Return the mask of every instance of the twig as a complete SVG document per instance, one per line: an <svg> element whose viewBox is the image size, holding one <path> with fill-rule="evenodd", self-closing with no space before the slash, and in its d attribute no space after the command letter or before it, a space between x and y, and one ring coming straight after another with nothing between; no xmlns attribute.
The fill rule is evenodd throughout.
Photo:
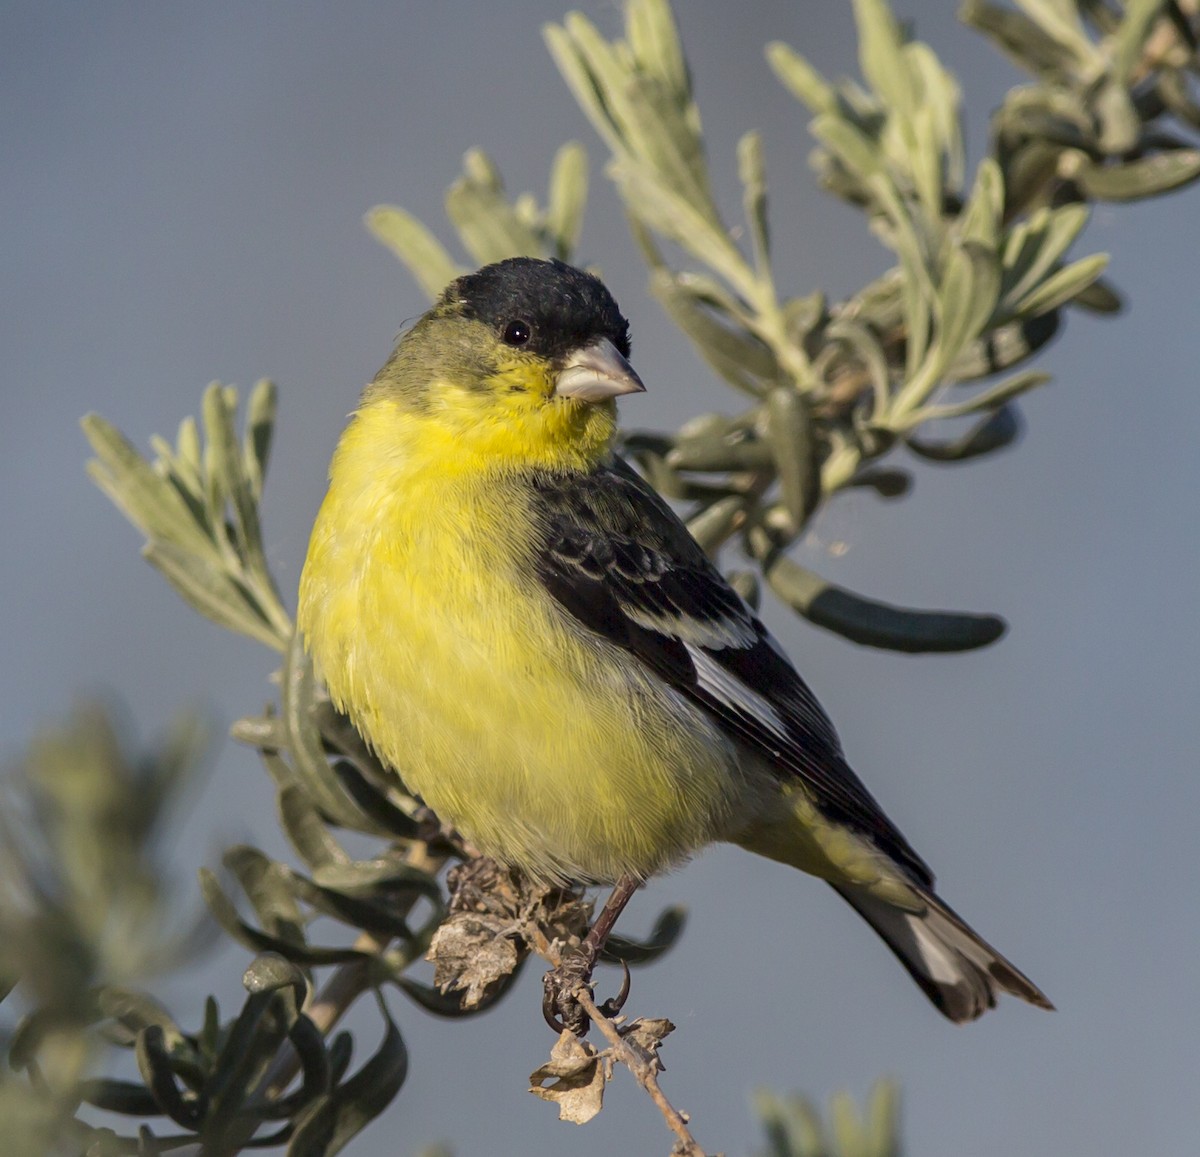
<svg viewBox="0 0 1200 1157"><path fill-rule="evenodd" d="M672 1106L661 1089L657 1079L658 1064L643 1051L635 1048L624 1038L615 1022L601 1013L594 1001L587 985L581 985L573 994L589 1017L609 1042L612 1056L627 1067L637 1081L645 1090L678 1140L673 1150L673 1157L707 1157L690 1132L687 1117Z"/></svg>

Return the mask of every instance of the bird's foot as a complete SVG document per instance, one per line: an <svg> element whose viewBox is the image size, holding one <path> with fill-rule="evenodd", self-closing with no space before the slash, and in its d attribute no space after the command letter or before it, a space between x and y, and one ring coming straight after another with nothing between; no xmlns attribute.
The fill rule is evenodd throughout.
<svg viewBox="0 0 1200 1157"><path fill-rule="evenodd" d="M557 967L546 973L544 979L543 1015L548 1025L557 1033L568 1030L581 1038L590 1028L590 1019L577 998L578 991L589 984L596 957L584 950L567 955ZM630 978L628 967L622 960L623 976L622 985L617 995L597 1006L602 1016L611 1018L619 1014L629 994Z"/></svg>

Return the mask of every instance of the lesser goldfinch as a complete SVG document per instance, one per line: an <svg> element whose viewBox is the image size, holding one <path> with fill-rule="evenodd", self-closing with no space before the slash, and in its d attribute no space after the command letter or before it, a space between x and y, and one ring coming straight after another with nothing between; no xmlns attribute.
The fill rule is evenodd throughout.
<svg viewBox="0 0 1200 1157"><path fill-rule="evenodd" d="M481 851L540 880L618 883L626 898L636 885L715 841L727 841L825 879L869 922L940 1011L956 1023L978 1017L1004 990L1042 1008L1053 1007L1041 991L935 896L933 874L849 767L828 716L779 646L656 492L615 453L616 397L645 388L629 363L628 323L601 280L561 262L516 257L459 277L403 337L362 398L332 458L329 487L313 531L300 585L299 627L332 696L381 758Z"/></svg>

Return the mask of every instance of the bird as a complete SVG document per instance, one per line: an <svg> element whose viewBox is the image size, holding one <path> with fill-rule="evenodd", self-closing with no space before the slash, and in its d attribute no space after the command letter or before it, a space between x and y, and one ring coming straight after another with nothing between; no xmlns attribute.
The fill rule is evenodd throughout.
<svg viewBox="0 0 1200 1157"><path fill-rule="evenodd" d="M645 390L630 362L629 323L601 279L561 261L516 256L459 276L405 333L363 395L337 445L301 575L297 626L332 699L385 764L478 850L538 882L615 885L568 981L586 977L622 906L642 883L716 842L728 842L827 881L876 931L937 1009L954 1023L975 1020L1005 992L1042 1009L1054 1008L1038 987L967 925L935 892L934 875L849 766L833 724L783 650L662 498L617 452L616 398Z"/></svg>

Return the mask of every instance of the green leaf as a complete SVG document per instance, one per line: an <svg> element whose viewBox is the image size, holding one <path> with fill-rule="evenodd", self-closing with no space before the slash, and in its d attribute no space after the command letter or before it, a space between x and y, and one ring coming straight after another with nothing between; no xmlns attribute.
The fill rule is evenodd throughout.
<svg viewBox="0 0 1200 1157"><path fill-rule="evenodd" d="M243 452L247 480L250 487L252 500L256 503L261 501L277 410L277 391L274 383L266 378L255 383L248 400ZM198 436L192 423L187 446L188 460L195 453L198 466ZM182 455L185 439L186 424L181 426L179 440ZM197 439L193 445L191 438Z"/></svg>
<svg viewBox="0 0 1200 1157"><path fill-rule="evenodd" d="M558 150L551 169L546 216L546 228L554 247L554 255L563 260L570 260L580 236L588 192L588 168L586 150L576 142L569 142Z"/></svg>
<svg viewBox="0 0 1200 1157"><path fill-rule="evenodd" d="M601 959L613 963L622 961L631 966L645 965L657 960L674 946L682 933L686 922L686 909L680 906L671 906L661 913L649 935L644 941L617 935L610 935L601 954Z"/></svg>
<svg viewBox="0 0 1200 1157"><path fill-rule="evenodd" d="M903 117L911 117L918 106L919 98L903 50L904 40L885 0L852 0L858 30L859 60L861 72L885 105Z"/></svg>
<svg viewBox="0 0 1200 1157"><path fill-rule="evenodd" d="M97 458L86 467L93 480L118 508L148 539L174 542L179 548L199 556L213 553L213 546L207 535L202 532L182 498L161 475L156 472L121 432L96 414L89 414L80 423Z"/></svg>
<svg viewBox="0 0 1200 1157"><path fill-rule="evenodd" d="M741 496L727 496L711 503L687 520L687 527L692 536L707 553L714 556L744 522L746 517L746 499Z"/></svg>
<svg viewBox="0 0 1200 1157"><path fill-rule="evenodd" d="M424 292L431 300L436 298L447 284L462 273L463 269L453 260L443 246L423 224L398 206L380 205L370 209L363 219L367 228L378 241L389 249L402 261Z"/></svg>
<svg viewBox="0 0 1200 1157"><path fill-rule="evenodd" d="M298 784L293 783L282 788L278 793L277 804L282 828L292 846L310 868L329 863L348 862L350 858L328 831L310 797Z"/></svg>
<svg viewBox="0 0 1200 1157"><path fill-rule="evenodd" d="M1113 55L1112 76L1119 83L1126 84L1132 79L1134 70L1140 61L1143 48L1153 23L1167 7L1167 0L1124 0L1124 17L1116 33L1111 39L1111 50Z"/></svg>
<svg viewBox="0 0 1200 1157"><path fill-rule="evenodd" d="M996 616L906 609L867 599L828 582L789 559L780 557L765 568L768 583L779 597L816 625L832 631L854 642L879 648L911 653L954 652L978 648L996 641L1006 630L1004 621Z"/></svg>
<svg viewBox="0 0 1200 1157"><path fill-rule="evenodd" d="M312 663L304 647L303 639L297 631L288 644L281 679L281 698L282 718L289 749L299 782L320 812L329 820L353 830L373 832L374 825L347 795L330 768L313 715L316 693Z"/></svg>
<svg viewBox="0 0 1200 1157"><path fill-rule="evenodd" d="M1094 64L1099 51L1086 34L1075 0L1016 0L1017 4L1032 18L1043 32L1070 54L1073 61L1081 68Z"/></svg>
<svg viewBox="0 0 1200 1157"><path fill-rule="evenodd" d="M166 1046L161 1026L150 1025L138 1034L135 1052L139 1072L160 1111L185 1128L194 1128L203 1117L204 1105L193 1097L185 1096L178 1083L171 1062L171 1054Z"/></svg>
<svg viewBox="0 0 1200 1157"><path fill-rule="evenodd" d="M959 229L964 240L977 242L984 247L994 250L997 246L1003 221L1004 203L1004 180L999 164L989 156L980 163L969 199L960 217Z"/></svg>
<svg viewBox="0 0 1200 1157"><path fill-rule="evenodd" d="M1015 314L1025 313L1020 302L1033 288L1044 282L1048 273L1055 268L1084 227L1090 216L1090 209L1086 205L1072 204L1052 210L1044 208L1034 212L1028 220L1014 227L1006 240L1003 258L1005 284L1004 299L1009 309Z"/></svg>
<svg viewBox="0 0 1200 1157"><path fill-rule="evenodd" d="M639 65L651 75L661 79L667 89L684 97L690 96L691 87L689 73L678 30L670 4L665 0L631 0L626 6L627 33L630 47Z"/></svg>
<svg viewBox="0 0 1200 1157"><path fill-rule="evenodd" d="M748 132L740 140L737 148L739 175L743 188L743 210L752 242L756 268L763 277L768 276L770 267L770 250L769 227L767 215L767 190L761 136L756 132Z"/></svg>
<svg viewBox="0 0 1200 1157"><path fill-rule="evenodd" d="M808 400L793 388L785 386L772 390L766 399L767 421L767 435L779 480L781 495L791 523L792 535L798 534L818 505L821 495L820 463Z"/></svg>
<svg viewBox="0 0 1200 1157"><path fill-rule="evenodd" d="M276 953L266 953L257 957L245 971L242 979L243 987L250 993L267 993L287 988L291 990L296 1009L302 1006L308 992L308 983L304 975L293 963Z"/></svg>
<svg viewBox="0 0 1200 1157"><path fill-rule="evenodd" d="M390 1103L403 1084L407 1075L408 1053L400 1034L381 999L379 1005L386 1024L385 1035L377 1051L359 1071L315 1104L312 1110L303 1116L287 1149L287 1157L330 1157L340 1151L373 1119Z"/></svg>
<svg viewBox="0 0 1200 1157"><path fill-rule="evenodd" d="M1177 149L1168 152L1121 164L1098 165L1083 157L1072 171L1072 178L1087 196L1099 200L1120 202L1157 196L1192 183L1200 176L1200 149Z"/></svg>
<svg viewBox="0 0 1200 1157"><path fill-rule="evenodd" d="M256 929L241 919L234 904L221 888L215 876L206 869L201 869L199 875L202 895L214 918L231 937L256 952L274 952L295 963L312 966L340 964L367 959L367 955L353 948L325 948L302 946Z"/></svg>
<svg viewBox="0 0 1200 1157"><path fill-rule="evenodd" d="M814 136L833 152L842 163L865 184L872 175L882 171L883 161L878 144L848 121L834 114L823 114L816 117L810 125L810 130Z"/></svg>
<svg viewBox="0 0 1200 1157"><path fill-rule="evenodd" d="M939 319L940 323L937 338L939 363L943 368L949 366L959 354L980 332L995 309L1000 287L1000 264L994 252L971 240L951 249L942 282L938 291Z"/></svg>
<svg viewBox="0 0 1200 1157"><path fill-rule="evenodd" d="M160 571L180 596L202 615L226 629L249 637L277 650L281 648L280 636L248 604L243 593L214 559L193 553L169 541L154 541L143 548L143 556Z"/></svg>
<svg viewBox="0 0 1200 1157"><path fill-rule="evenodd" d="M837 99L835 91L811 65L788 45L775 40L766 46L766 57L777 78L792 95L810 108L814 114L833 113L836 109Z"/></svg>
<svg viewBox="0 0 1200 1157"><path fill-rule="evenodd" d="M651 291L675 322L692 341L705 361L730 384L744 393L757 397L763 393L766 384L778 378L780 370L770 349L722 311L682 275L664 269L653 272L650 282Z"/></svg>
<svg viewBox="0 0 1200 1157"><path fill-rule="evenodd" d="M992 412L958 438L950 441L936 442L910 437L906 443L909 449L920 458L941 463L961 462L996 452L1013 444L1021 434L1021 425L1015 407L1006 404Z"/></svg>
<svg viewBox="0 0 1200 1157"><path fill-rule="evenodd" d="M235 426L237 395L232 389L214 383L204 392L202 411L208 449L212 459L212 475L222 500L219 507L211 511L214 526L222 517L226 500L232 511L239 554L254 572L266 573L266 565L257 506L245 470Z"/></svg>
<svg viewBox="0 0 1200 1157"><path fill-rule="evenodd" d="M964 0L959 9L959 19L989 36L1018 67L1049 77L1057 78L1059 74L1075 68L1076 55L1043 31L1037 23L1021 12L982 0Z"/></svg>
<svg viewBox="0 0 1200 1157"><path fill-rule="evenodd" d="M304 920L293 893L291 871L284 865L273 861L257 849L241 845L236 845L226 850L222 858L223 865L234 875L250 903L262 928L271 935L301 947L305 945Z"/></svg>
<svg viewBox="0 0 1200 1157"><path fill-rule="evenodd" d="M458 231L463 245L480 266L515 256L539 256L542 248L540 239L530 227L522 222L505 199L497 171L488 156L480 150L470 150L464 158L464 176L452 184L445 197L445 212Z"/></svg>
<svg viewBox="0 0 1200 1157"><path fill-rule="evenodd" d="M1023 315L1034 316L1055 309L1071 300L1095 281L1108 265L1108 255L1097 254L1073 263L1059 270L1044 281L1019 302L1018 307Z"/></svg>
<svg viewBox="0 0 1200 1157"><path fill-rule="evenodd" d="M1051 381L1051 374L1030 370L1018 373L960 403L931 406L921 411L917 418L921 421L931 421L962 417L995 409L1027 392Z"/></svg>

